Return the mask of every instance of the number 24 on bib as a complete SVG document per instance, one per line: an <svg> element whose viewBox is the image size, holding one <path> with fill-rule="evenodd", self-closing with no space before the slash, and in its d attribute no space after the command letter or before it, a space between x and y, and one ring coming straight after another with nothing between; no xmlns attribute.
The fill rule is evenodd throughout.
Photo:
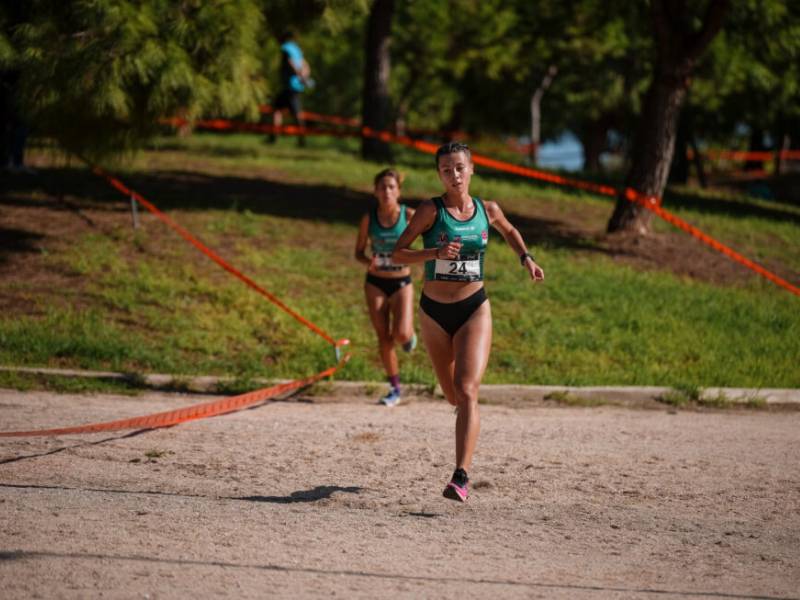
<svg viewBox="0 0 800 600"><path fill-rule="evenodd" d="M480 268L480 260L476 259L463 260L459 259L450 260L436 259L435 268L435 279L439 280L454 281L476 281L481 279Z"/></svg>

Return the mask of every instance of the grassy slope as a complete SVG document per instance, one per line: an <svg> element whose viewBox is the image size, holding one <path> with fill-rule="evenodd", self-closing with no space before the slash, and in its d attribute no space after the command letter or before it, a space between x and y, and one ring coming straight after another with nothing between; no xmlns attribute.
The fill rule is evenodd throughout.
<svg viewBox="0 0 800 600"><path fill-rule="evenodd" d="M495 235L487 262L487 288L493 304L495 339L486 383L701 385L705 386L800 387L800 322L797 298L754 276L742 286L716 286L680 278L665 272L639 272L593 250L592 240L543 236L535 254L547 273L546 285L534 287L524 280L516 258ZM81 276L81 287L34 298L39 310L31 316L0 315L0 364L63 366L136 371L279 377L297 377L331 364L333 354L326 344L209 262L147 215L142 229L134 233L123 214L113 234L90 232L42 258L44 265ZM354 357L340 378L383 379L362 297L363 270L351 257L358 216L368 207L371 178L378 166L357 160L350 142L314 140L302 151L287 140L268 147L255 137L198 135L184 140L168 139L116 172L254 279L336 337L352 339ZM736 198L703 198L677 195L674 211L750 256L800 273L800 225L789 208L762 201L745 204ZM511 218L534 231L545 206L549 215L585 213L604 219L612 207L607 200L541 187L523 180L485 175L473 179L473 192L499 200ZM407 176L404 197L422 199L440 191L430 158L402 150L397 159ZM425 383L434 381L423 350L400 358L404 380ZM114 191L95 192L107 201L121 202ZM179 178L195 177L197 183L173 184ZM16 292L24 292L25 282L15 282ZM259 188L264 177L274 184Z"/></svg>

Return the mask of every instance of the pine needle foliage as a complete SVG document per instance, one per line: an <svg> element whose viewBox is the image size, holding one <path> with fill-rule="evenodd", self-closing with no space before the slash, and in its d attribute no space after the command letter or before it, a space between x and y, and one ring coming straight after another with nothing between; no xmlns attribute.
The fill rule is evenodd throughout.
<svg viewBox="0 0 800 600"><path fill-rule="evenodd" d="M161 119L177 116L191 119L199 115L242 116L254 120L267 92L260 56L266 32L261 3L256 0L171 0L78 0L62 1L33 0L14 23L8 17L3 25L5 35L0 40L0 58L4 67L20 70L18 99L34 132L56 139L65 149L95 159L134 149L159 129ZM2 52L4 40L12 45L13 51Z"/></svg>

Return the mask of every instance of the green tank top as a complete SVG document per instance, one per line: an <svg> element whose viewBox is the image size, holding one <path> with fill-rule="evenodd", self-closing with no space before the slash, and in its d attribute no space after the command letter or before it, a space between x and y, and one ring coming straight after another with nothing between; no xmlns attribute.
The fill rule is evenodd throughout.
<svg viewBox="0 0 800 600"><path fill-rule="evenodd" d="M456 220L444 207L443 198L433 198L437 211L435 223L422 235L425 249L441 247L452 241L460 241L462 245L460 255L455 259L444 260L438 259L425 261L425 280L436 280L470 282L484 280L484 256L488 241L489 222L483 202L478 197L473 197L475 208L473 216L465 221Z"/></svg>
<svg viewBox="0 0 800 600"><path fill-rule="evenodd" d="M400 209L400 214L396 222L391 227L383 227L380 223L377 213L377 208L374 208L370 213L368 232L373 255L377 257L377 269L383 271L393 271L402 270L407 265L395 264L392 260L392 253L397 242L407 225L406 210L405 206L401 205Z"/></svg>

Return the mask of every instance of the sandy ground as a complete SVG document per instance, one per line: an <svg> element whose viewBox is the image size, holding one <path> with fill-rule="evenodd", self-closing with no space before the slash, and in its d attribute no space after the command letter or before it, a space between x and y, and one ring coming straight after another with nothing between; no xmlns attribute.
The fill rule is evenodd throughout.
<svg viewBox="0 0 800 600"><path fill-rule="evenodd" d="M683 412L615 408L483 407L483 432L472 473L473 493L466 505L442 499L441 490L452 470L454 412L443 402L418 402L388 410L355 398L348 402L276 402L234 414L155 431L21 439L0 438L0 587L2 598L417 597L578 598L800 598L800 412L723 411ZM153 394L137 397L60 395L0 391L0 430L84 423L144 414L195 403L198 397Z"/></svg>

